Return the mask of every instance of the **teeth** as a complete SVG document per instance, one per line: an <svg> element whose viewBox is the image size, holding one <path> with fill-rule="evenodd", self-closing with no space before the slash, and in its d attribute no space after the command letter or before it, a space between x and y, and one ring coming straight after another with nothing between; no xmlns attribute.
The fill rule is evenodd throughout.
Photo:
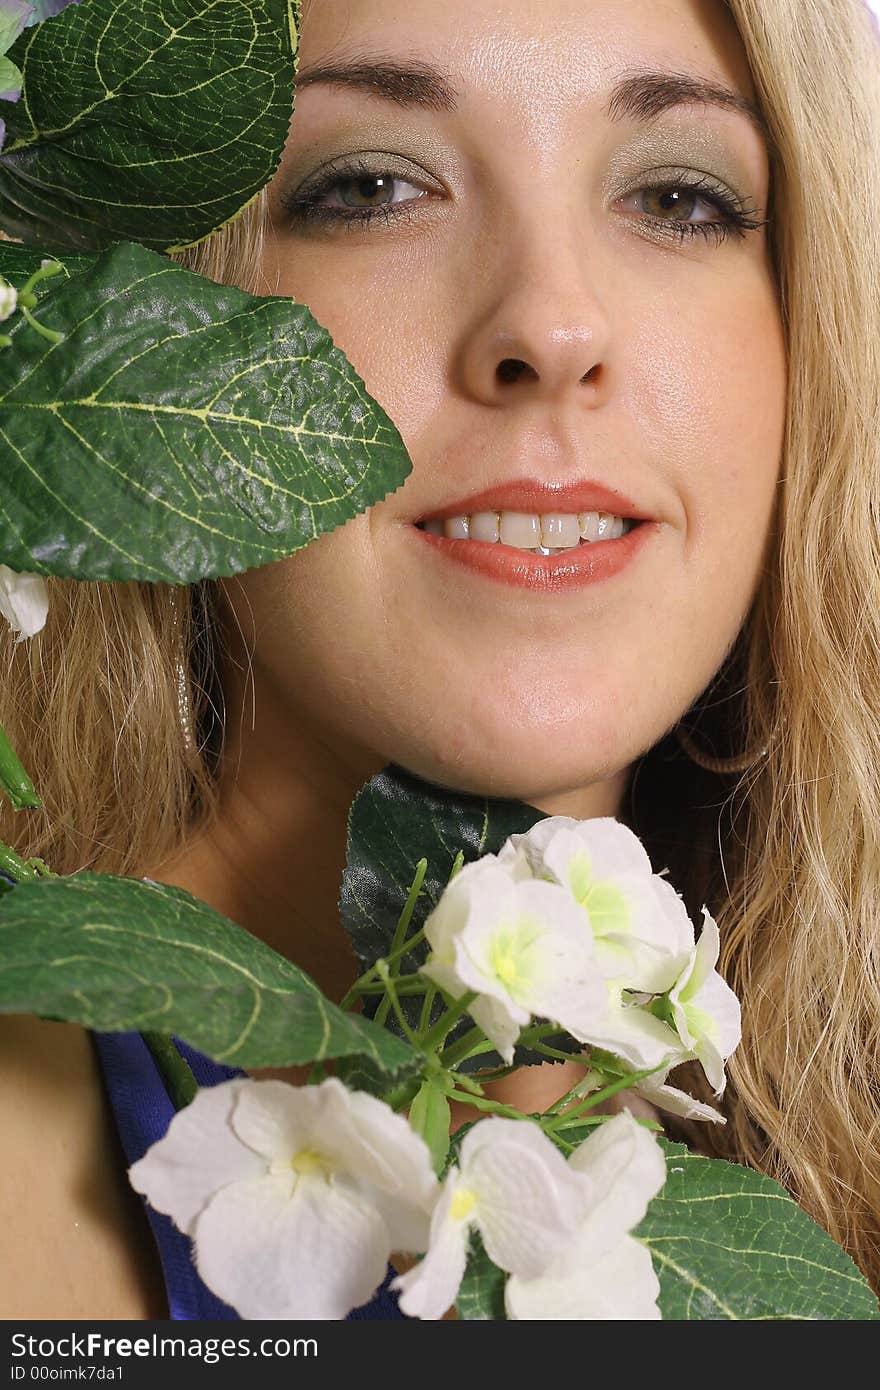
<svg viewBox="0 0 880 1390"><path fill-rule="evenodd" d="M541 529L541 539L544 547L553 547L559 549L571 548L579 544L580 536L578 514L549 513L540 515Z"/></svg>
<svg viewBox="0 0 880 1390"><path fill-rule="evenodd" d="M454 539L468 539L502 543L519 548L533 550L542 555L554 555L585 543L619 538L632 528L635 522L605 512L529 514L510 511L485 511L469 515L464 515L421 523L422 528L432 534Z"/></svg>
<svg viewBox="0 0 880 1390"><path fill-rule="evenodd" d="M448 518L444 523L444 532L445 536L451 539L468 539L469 533L470 519L466 516L456 516L458 517Z"/></svg>
<svg viewBox="0 0 880 1390"><path fill-rule="evenodd" d="M495 512L481 512L471 516L471 538L489 542L496 542L500 540L499 519L499 514Z"/></svg>
<svg viewBox="0 0 880 1390"><path fill-rule="evenodd" d="M500 538L502 543L519 548L532 549L536 548L542 544L540 517L536 514L528 514L504 510L500 515Z"/></svg>

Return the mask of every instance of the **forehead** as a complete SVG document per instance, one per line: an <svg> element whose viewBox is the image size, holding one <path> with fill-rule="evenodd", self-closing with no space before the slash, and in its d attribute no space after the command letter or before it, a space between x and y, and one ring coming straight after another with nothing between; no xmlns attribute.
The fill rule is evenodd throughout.
<svg viewBox="0 0 880 1390"><path fill-rule="evenodd" d="M754 91L745 53L735 23L723 0L501 0L374 0L302 0L300 71L321 63L376 55L427 59L450 75L462 107L502 95L509 101L542 106L548 117L607 89L618 74L641 65L674 70L713 79L754 100Z"/></svg>

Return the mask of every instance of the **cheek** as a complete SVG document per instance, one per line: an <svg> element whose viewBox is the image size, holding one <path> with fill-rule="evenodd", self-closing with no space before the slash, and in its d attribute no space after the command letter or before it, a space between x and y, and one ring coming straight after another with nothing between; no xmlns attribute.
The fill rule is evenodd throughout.
<svg viewBox="0 0 880 1390"><path fill-rule="evenodd" d="M660 321L645 326L629 363L633 413L680 511L679 522L685 567L699 567L708 583L714 580L733 598L750 596L757 578L777 494L786 422L787 356L783 330L768 272L757 267L735 296L726 291L684 304L676 317L674 334L661 335Z"/></svg>

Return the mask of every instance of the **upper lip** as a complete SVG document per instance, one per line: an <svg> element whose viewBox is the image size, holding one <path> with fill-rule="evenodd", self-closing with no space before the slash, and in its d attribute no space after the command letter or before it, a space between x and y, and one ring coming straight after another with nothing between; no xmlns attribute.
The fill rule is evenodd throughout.
<svg viewBox="0 0 880 1390"><path fill-rule="evenodd" d="M619 491L592 480L564 485L559 485L546 481L523 478L501 483L441 506L418 517L416 521L439 520L486 511L515 511L533 514L545 514L553 512L574 513L600 511L635 520L653 520L651 516L638 505Z"/></svg>

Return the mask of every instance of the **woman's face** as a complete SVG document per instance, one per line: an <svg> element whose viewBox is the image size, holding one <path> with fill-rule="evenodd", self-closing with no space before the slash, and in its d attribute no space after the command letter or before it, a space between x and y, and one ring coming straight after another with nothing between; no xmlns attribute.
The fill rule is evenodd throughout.
<svg viewBox="0 0 880 1390"><path fill-rule="evenodd" d="M627 768L674 724L715 675L748 613L765 562L784 432L787 363L765 228L737 233L723 199L759 220L768 215L768 153L749 117L728 105L674 104L636 92L607 108L615 84L643 69L697 77L756 101L737 31L718 0L478 0L446 5L427 0L314 0L305 6L296 110L282 164L269 190L272 222L264 263L267 289L307 304L401 431L414 467L402 489L289 559L248 573L226 587L239 621L255 645L254 674L289 717L337 747L402 764L424 778L463 790L548 802L605 782L621 791ZM526 479L551 489L544 505L509 503L501 512L577 514L590 506L553 505L552 490L591 480L626 496L649 521L626 566L581 586L512 584L461 563L414 525L482 491ZM377 64L419 69L391 93L366 79ZM349 80L302 80L330 64L359 67ZM321 214L305 221L290 204L308 196ZM341 221L347 212L373 208L374 220ZM425 78L428 66L446 75L441 92Z"/></svg>

